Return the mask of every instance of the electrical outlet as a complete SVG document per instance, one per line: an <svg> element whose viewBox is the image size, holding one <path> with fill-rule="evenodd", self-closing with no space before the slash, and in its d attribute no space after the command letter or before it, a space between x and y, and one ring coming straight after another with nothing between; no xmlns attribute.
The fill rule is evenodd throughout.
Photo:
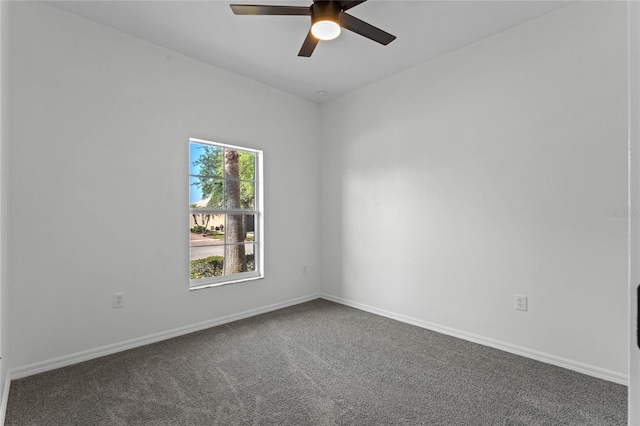
<svg viewBox="0 0 640 426"><path fill-rule="evenodd" d="M124 306L125 298L124 300L125 293L114 293L113 296L113 308L123 308Z"/></svg>
<svg viewBox="0 0 640 426"><path fill-rule="evenodd" d="M515 309L518 310L523 311L527 311L528 307L527 298L527 296L523 295L516 295L515 298Z"/></svg>
<svg viewBox="0 0 640 426"><path fill-rule="evenodd" d="M305 263L304 265L303 263L301 271L303 275L306 275L308 272L308 267Z"/></svg>

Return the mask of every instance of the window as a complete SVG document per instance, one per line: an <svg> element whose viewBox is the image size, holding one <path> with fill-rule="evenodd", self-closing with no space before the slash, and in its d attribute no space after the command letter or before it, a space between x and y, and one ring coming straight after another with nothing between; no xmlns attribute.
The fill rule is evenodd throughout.
<svg viewBox="0 0 640 426"><path fill-rule="evenodd" d="M262 151L193 139L189 139L189 146L190 288L200 288L259 278L263 277L262 264L262 251L263 243L261 238L262 220L261 187L261 173Z"/></svg>

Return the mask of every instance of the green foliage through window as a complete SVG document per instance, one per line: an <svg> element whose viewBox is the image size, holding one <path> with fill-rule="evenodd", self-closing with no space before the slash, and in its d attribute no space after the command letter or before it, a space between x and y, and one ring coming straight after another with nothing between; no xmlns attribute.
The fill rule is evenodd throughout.
<svg viewBox="0 0 640 426"><path fill-rule="evenodd" d="M222 276L224 269L224 256L211 256L206 258L191 260L190 265L190 279L198 279L207 278L215 276ZM246 254L247 271L251 271L255 270L254 255L252 254Z"/></svg>

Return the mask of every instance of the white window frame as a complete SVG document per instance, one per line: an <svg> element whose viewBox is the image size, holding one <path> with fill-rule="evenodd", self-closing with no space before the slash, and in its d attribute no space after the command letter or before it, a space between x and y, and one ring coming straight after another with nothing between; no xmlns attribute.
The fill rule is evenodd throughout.
<svg viewBox="0 0 640 426"><path fill-rule="evenodd" d="M198 279L189 279L189 290L195 290L260 279L264 278L264 235L263 198L263 151L251 148L193 138L189 138L189 151L192 143L214 146L221 148L249 152L255 155L254 181L255 201L254 209L199 208L189 208L188 212L189 216L185 222L189 223L191 215L213 214L211 215L247 214L254 215L254 270L235 274ZM188 262L190 272L191 250L190 230L188 230L187 238L189 249ZM188 185L191 177L189 164Z"/></svg>

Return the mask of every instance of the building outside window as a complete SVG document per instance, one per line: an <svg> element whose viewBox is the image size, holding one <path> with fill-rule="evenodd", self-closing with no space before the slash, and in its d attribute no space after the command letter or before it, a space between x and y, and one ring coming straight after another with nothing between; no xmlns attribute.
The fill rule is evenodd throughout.
<svg viewBox="0 0 640 426"><path fill-rule="evenodd" d="M262 151L253 149L194 139L189 140L189 217L190 251L190 285L191 289L232 283L263 277L262 258L263 251L262 230L262 167Z"/></svg>

